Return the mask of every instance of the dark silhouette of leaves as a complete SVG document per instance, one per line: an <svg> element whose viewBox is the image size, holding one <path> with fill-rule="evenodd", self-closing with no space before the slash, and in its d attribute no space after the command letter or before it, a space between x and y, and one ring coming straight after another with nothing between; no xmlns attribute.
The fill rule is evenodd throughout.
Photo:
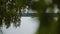
<svg viewBox="0 0 60 34"><path fill-rule="evenodd" d="M2 20L3 20L6 26L6 28L9 28L12 22L15 26L16 27L20 25L20 22L21 12L21 8L24 7L25 0L0 0L0 26L4 25L3 24ZM16 12L20 11L19 12L19 13Z"/></svg>

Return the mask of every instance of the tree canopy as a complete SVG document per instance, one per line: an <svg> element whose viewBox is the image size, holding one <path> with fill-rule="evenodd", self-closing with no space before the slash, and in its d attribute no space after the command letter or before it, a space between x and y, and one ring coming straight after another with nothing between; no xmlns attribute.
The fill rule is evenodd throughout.
<svg viewBox="0 0 60 34"><path fill-rule="evenodd" d="M10 23L14 23L15 28L16 27L20 25L19 23L20 23L21 12L21 8L24 6L25 0L0 0L0 28L4 22L7 28L12 24ZM17 23L18 23L18 24L17 25Z"/></svg>

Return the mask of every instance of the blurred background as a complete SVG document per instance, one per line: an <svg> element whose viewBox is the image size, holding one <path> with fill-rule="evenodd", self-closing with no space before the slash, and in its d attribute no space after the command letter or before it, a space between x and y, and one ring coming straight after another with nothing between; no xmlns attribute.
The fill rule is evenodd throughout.
<svg viewBox="0 0 60 34"><path fill-rule="evenodd" d="M0 0L0 34L60 34L60 0Z"/></svg>

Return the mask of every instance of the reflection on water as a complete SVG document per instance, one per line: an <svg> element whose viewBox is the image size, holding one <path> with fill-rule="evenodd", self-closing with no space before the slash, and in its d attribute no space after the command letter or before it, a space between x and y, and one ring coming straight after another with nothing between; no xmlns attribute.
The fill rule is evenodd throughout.
<svg viewBox="0 0 60 34"><path fill-rule="evenodd" d="M10 28L6 29L5 26L2 28L3 34L34 34L36 31L39 25L39 20L38 22L37 17L32 18L30 17L21 17L21 23L20 27L14 28L12 24L11 24Z"/></svg>

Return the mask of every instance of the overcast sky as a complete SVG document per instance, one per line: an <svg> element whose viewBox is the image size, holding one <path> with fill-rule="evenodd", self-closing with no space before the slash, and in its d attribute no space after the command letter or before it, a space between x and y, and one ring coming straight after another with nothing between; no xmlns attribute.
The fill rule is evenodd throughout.
<svg viewBox="0 0 60 34"><path fill-rule="evenodd" d="M36 31L38 27L39 21L38 23L37 17L33 18L29 17L22 17L21 19L21 23L20 27L16 28L12 27L14 26L12 24L11 27L8 29L7 30L4 26L3 28L4 29L2 29L4 34L34 34Z"/></svg>

